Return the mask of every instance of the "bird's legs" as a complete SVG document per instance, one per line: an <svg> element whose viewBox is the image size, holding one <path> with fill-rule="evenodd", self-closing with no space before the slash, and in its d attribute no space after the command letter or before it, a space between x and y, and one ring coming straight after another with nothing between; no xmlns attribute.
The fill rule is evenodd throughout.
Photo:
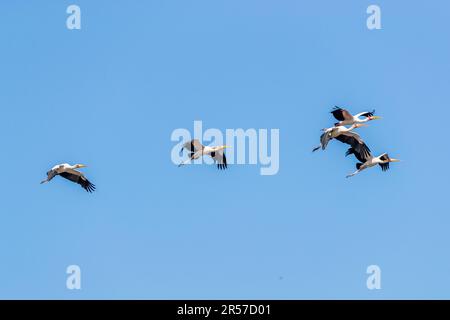
<svg viewBox="0 0 450 320"><path fill-rule="evenodd" d="M193 160L198 159L202 154L201 150L196 153L192 153L189 158L184 161L177 166L179 167L188 163L192 161Z"/></svg>
<svg viewBox="0 0 450 320"><path fill-rule="evenodd" d="M182 162L177 166L180 167L186 164L191 161L191 158L188 159Z"/></svg>
<svg viewBox="0 0 450 320"><path fill-rule="evenodd" d="M347 175L346 178L347 178L351 177L357 174L362 170L360 169L357 170L351 174Z"/></svg>

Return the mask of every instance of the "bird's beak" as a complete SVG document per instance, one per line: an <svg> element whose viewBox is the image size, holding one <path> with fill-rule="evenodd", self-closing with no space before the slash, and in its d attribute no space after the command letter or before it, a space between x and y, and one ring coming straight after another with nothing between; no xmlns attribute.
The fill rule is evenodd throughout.
<svg viewBox="0 0 450 320"><path fill-rule="evenodd" d="M391 157L390 162L398 162L401 160L392 158Z"/></svg>
<svg viewBox="0 0 450 320"><path fill-rule="evenodd" d="M367 124L357 124L356 127L358 128L362 127L366 127L370 125Z"/></svg>
<svg viewBox="0 0 450 320"><path fill-rule="evenodd" d="M224 148L232 148L229 146L224 146Z"/></svg>
<svg viewBox="0 0 450 320"><path fill-rule="evenodd" d="M79 168L83 168L88 167L86 165L82 164L81 165L80 163Z"/></svg>
<svg viewBox="0 0 450 320"><path fill-rule="evenodd" d="M372 115L371 120L383 119L379 116L373 116Z"/></svg>

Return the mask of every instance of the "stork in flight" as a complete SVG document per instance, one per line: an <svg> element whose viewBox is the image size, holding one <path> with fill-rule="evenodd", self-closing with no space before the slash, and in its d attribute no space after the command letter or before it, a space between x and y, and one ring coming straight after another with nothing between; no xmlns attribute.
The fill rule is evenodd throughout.
<svg viewBox="0 0 450 320"><path fill-rule="evenodd" d="M47 179L41 181L41 184L51 181L54 177L58 175L64 178L80 185L84 189L91 194L95 189L95 185L90 182L81 172L76 170L77 169L86 167L85 165L81 164L70 165L70 164L65 163L54 166L51 170L47 172Z"/></svg>
<svg viewBox="0 0 450 320"><path fill-rule="evenodd" d="M346 156L351 155L349 154L354 154L355 156L360 162L356 164L356 171L351 174L347 175L347 178L351 177L368 168L378 165L381 167L382 171L386 171L389 170L389 164L392 162L397 162L401 160L391 158L386 152L377 157L372 156L372 155L369 151L369 155L363 154L357 151L352 147L346 152Z"/></svg>
<svg viewBox="0 0 450 320"><path fill-rule="evenodd" d="M199 158L206 155L211 157L217 165L219 169L227 169L227 162L226 157L224 151L225 148L229 147L225 145L212 147L208 146L205 146L200 143L198 139L193 139L193 140L186 142L181 149L180 154L185 148L188 152L189 158L183 162L178 165L180 166L185 165L191 161Z"/></svg>
<svg viewBox="0 0 450 320"><path fill-rule="evenodd" d="M320 138L320 145L314 148L313 151L314 152L320 149L325 150L329 142L333 139L335 139L343 143L350 145L353 149L358 151L361 154L367 156L370 154L370 150L358 134L352 131L352 130L366 125L356 123L349 127L342 126L338 126L324 129L322 129L323 133Z"/></svg>
<svg viewBox="0 0 450 320"><path fill-rule="evenodd" d="M358 123L364 123L372 120L381 119L381 117L375 116L374 117L375 110L368 112L367 111L359 113L353 116L350 112L345 109L336 106L331 112L333 115L339 122L335 123L335 126L352 125Z"/></svg>

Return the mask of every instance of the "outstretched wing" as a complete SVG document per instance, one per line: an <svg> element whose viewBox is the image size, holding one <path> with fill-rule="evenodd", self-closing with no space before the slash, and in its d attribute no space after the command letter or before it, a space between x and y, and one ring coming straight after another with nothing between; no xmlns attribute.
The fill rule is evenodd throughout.
<svg viewBox="0 0 450 320"><path fill-rule="evenodd" d="M72 170L75 172L63 172L58 175L62 176L62 177L78 184L88 192L91 193L96 190L95 189L95 185L93 184L87 179L79 172Z"/></svg>
<svg viewBox="0 0 450 320"><path fill-rule="evenodd" d="M364 163L368 161L372 156L370 152L369 153L370 156L368 157L363 156L360 152L354 151L356 150L352 147L348 149L345 155L346 156L353 154L354 154L358 161L361 161L359 162Z"/></svg>
<svg viewBox="0 0 450 320"><path fill-rule="evenodd" d="M227 167L227 162L225 154L223 150L219 150L219 151L212 152L210 155L217 163L218 169L226 169Z"/></svg>
<svg viewBox="0 0 450 320"><path fill-rule="evenodd" d="M362 112L356 115L355 117L370 117L374 116L375 112L375 110L374 110L370 112L365 111L367 112Z"/></svg>
<svg viewBox="0 0 450 320"><path fill-rule="evenodd" d="M363 159L369 159L371 156L370 150L368 147L356 132L345 132L336 137L337 140L342 142L351 146L356 153L358 153L362 160Z"/></svg>
<svg viewBox="0 0 450 320"><path fill-rule="evenodd" d="M323 133L320 138L320 142L321 144L322 150L326 150L325 149L332 138L331 137L331 132L327 132L327 131Z"/></svg>
<svg viewBox="0 0 450 320"><path fill-rule="evenodd" d="M47 172L47 181L49 181L53 179L57 174L55 170L51 170Z"/></svg>
<svg viewBox="0 0 450 320"><path fill-rule="evenodd" d="M348 120L352 120L353 118L353 117L347 110L336 106L333 109L331 112L336 119L340 121Z"/></svg>
<svg viewBox="0 0 450 320"><path fill-rule="evenodd" d="M44 180L39 183L42 184L43 184L48 182L52 180L57 174L55 170L51 170L47 172L47 178Z"/></svg>
<svg viewBox="0 0 450 320"><path fill-rule="evenodd" d="M182 152L184 148L185 149L187 150L192 154L198 151L203 149L204 147L199 141L198 139L193 139L193 140L186 142L181 150Z"/></svg>

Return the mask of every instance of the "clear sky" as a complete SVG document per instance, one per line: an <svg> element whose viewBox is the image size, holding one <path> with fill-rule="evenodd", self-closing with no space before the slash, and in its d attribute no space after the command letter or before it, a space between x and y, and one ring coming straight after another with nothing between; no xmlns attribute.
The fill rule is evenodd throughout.
<svg viewBox="0 0 450 320"><path fill-rule="evenodd" d="M322 298L450 298L450 240L449 179L448 112L450 97L450 5L448 1L343 1L255 0L47 1L2 1L0 7L1 68L0 73L0 136L2 179L0 186L0 298L32 298L91 299L95 298L180 299L252 298L279 299ZM225 172L208 165L177 167L170 160L172 130L179 128L192 129L194 120L202 120L205 128L280 128L280 170L276 176L261 176L257 165L233 165ZM374 109L384 118L358 130L376 155L385 152L402 160L385 173L377 167L348 180L344 176L354 170L356 160L344 157L345 146L333 141L326 152L310 153L318 141L320 129L335 123L328 111L336 104L355 112ZM98 188L93 195L59 177L44 185L39 185L49 167L62 162L87 164L83 172ZM66 7L74 2L82 8L82 30L66 29ZM82 271L82 290L66 289L66 266L78 264ZM366 289L366 268L374 263L382 269L381 291ZM382 30L368 31L366 8L375 3L382 9Z"/></svg>

